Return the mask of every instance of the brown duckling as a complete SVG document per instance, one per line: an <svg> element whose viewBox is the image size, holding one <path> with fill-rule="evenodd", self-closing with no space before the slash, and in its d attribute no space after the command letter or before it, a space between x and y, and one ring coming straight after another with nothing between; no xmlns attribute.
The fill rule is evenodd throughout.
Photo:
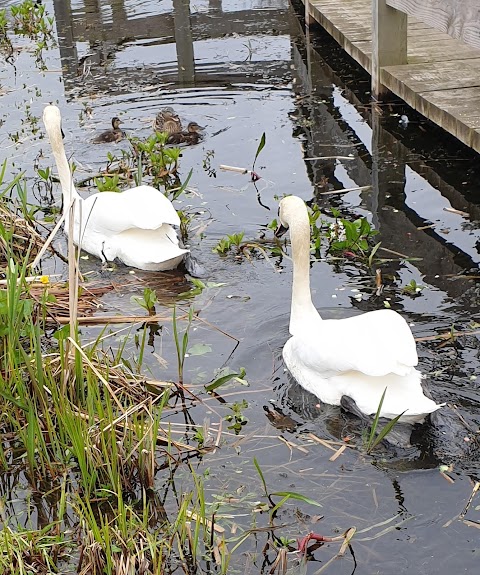
<svg viewBox="0 0 480 575"><path fill-rule="evenodd" d="M156 117L153 124L153 128L155 132L165 132L169 134L173 134L182 131L182 126L181 121L179 117L171 107L166 107L159 112Z"/></svg>
<svg viewBox="0 0 480 575"><path fill-rule="evenodd" d="M166 143L176 145L180 144L193 145L197 144L202 138L202 134L200 132L205 128L199 126L197 122L190 122L187 127L187 131L179 132L171 134L168 139Z"/></svg>
<svg viewBox="0 0 480 575"><path fill-rule="evenodd" d="M119 141L125 137L125 133L118 126L123 122L117 117L113 117L111 123L112 121L112 128L103 132L97 136L93 139L93 143L110 143Z"/></svg>

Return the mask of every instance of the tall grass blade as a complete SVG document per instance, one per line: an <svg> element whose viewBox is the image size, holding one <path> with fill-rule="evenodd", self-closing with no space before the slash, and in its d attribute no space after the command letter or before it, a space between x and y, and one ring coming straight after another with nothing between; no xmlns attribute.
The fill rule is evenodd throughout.
<svg viewBox="0 0 480 575"><path fill-rule="evenodd" d="M265 495L265 496L269 496L267 488L267 485L262 471L258 462L256 458L254 456L253 461L253 462L256 468L262 482Z"/></svg>

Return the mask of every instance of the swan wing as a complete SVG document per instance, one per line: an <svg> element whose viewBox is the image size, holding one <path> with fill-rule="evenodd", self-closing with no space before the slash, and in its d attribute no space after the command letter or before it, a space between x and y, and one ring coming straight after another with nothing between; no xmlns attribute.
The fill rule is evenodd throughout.
<svg viewBox="0 0 480 575"><path fill-rule="evenodd" d="M338 320L322 320L303 332L301 336L294 336L292 344L299 359L305 366L319 373L331 374L355 371L371 376L383 376L388 374L407 375L418 362L415 342L408 324L398 313L391 310L378 310L349 318Z"/></svg>
<svg viewBox="0 0 480 575"><path fill-rule="evenodd" d="M164 196L161 192L150 186L139 186L127 190L121 193L109 192L98 193L85 199L76 211L77 220L82 220L82 228L86 226L95 232L107 236L118 234L130 229L156 230L164 224L179 226L180 222L179 216L169 199Z"/></svg>
<svg viewBox="0 0 480 575"><path fill-rule="evenodd" d="M136 227L106 239L103 245L103 252L108 261L118 258L124 263L145 270L174 269L189 250L180 247L178 237L175 230L167 223L154 230L143 230ZM166 266L158 266L165 261Z"/></svg>

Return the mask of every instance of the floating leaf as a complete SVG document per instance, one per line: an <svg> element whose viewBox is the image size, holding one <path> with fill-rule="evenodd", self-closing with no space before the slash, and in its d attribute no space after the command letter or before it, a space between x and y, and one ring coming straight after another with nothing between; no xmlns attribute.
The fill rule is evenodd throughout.
<svg viewBox="0 0 480 575"><path fill-rule="evenodd" d="M198 343L193 345L189 350L188 348L188 354L192 356L199 356L203 355L212 351L212 349L211 345L202 343Z"/></svg>

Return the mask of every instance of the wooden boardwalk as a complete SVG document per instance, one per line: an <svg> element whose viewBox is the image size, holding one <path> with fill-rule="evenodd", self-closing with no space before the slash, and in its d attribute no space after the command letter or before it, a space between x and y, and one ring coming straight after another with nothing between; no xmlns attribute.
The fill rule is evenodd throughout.
<svg viewBox="0 0 480 575"><path fill-rule="evenodd" d="M381 83L426 117L446 130L475 151L480 152L480 49L472 47L409 16L408 21L408 64L382 67L380 73ZM322 25L331 36L364 68L371 74L372 62L372 13L371 0L311 0L308 4L310 17Z"/></svg>

